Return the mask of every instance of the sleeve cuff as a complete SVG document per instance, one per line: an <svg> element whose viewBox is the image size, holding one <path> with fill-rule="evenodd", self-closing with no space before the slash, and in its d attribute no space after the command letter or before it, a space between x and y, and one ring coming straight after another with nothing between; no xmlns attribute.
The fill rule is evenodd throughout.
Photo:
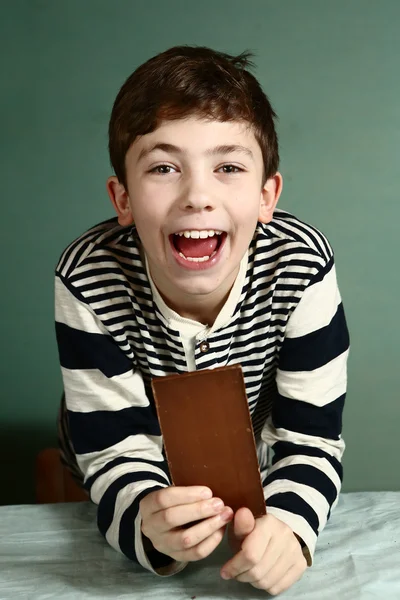
<svg viewBox="0 0 400 600"><path fill-rule="evenodd" d="M136 533L136 553L140 564L146 569L162 577L168 577L176 574L182 571L187 566L188 562L179 562L164 554L156 550L149 539L141 532L141 518L139 515L134 526L137 528Z"/></svg>
<svg viewBox="0 0 400 600"><path fill-rule="evenodd" d="M311 527L303 517L282 509L274 507L267 507L267 513L272 515L283 522L290 527L294 534L303 542L303 546L302 550L307 562L307 566L311 567L313 563L313 559L317 540L317 537Z"/></svg>

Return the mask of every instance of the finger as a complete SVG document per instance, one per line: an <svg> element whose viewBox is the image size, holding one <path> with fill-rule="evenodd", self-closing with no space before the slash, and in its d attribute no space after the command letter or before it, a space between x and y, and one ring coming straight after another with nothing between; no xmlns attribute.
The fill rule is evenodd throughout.
<svg viewBox="0 0 400 600"><path fill-rule="evenodd" d="M304 573L306 569L306 565L300 563L292 566L281 578L271 585L269 581L263 582L262 580L256 583L253 583L252 586L259 589L263 589L267 591L274 596L280 594L288 589L296 582L301 578Z"/></svg>
<svg viewBox="0 0 400 600"><path fill-rule="evenodd" d="M272 538L260 560L251 566L246 570L244 570L235 577L239 582L252 582L263 578L269 574L276 566L281 558L286 553L285 548L281 545L280 541ZM244 554L246 554L247 547L243 547ZM258 543L263 542L259 538Z"/></svg>
<svg viewBox="0 0 400 600"><path fill-rule="evenodd" d="M233 517L233 511L228 507L219 515L206 519L190 528L173 531L168 534L168 541L166 542L173 551L184 551L194 548L221 529L223 527L224 529L226 525Z"/></svg>
<svg viewBox="0 0 400 600"><path fill-rule="evenodd" d="M240 582L255 583L261 580L268 581L271 586L282 577L292 565L293 561L285 552L279 543L270 543L260 561L249 569L237 575L235 579Z"/></svg>
<svg viewBox="0 0 400 600"><path fill-rule="evenodd" d="M145 512L148 515L153 514L171 507L185 504L189 504L206 499L212 498L212 493L209 488L202 486L193 486L181 487L170 486L149 494L144 500Z"/></svg>
<svg viewBox="0 0 400 600"><path fill-rule="evenodd" d="M270 541L270 537L268 533L266 533L264 528L260 527L259 528L255 527L253 531L249 534L243 542L241 550L221 568L221 576L225 579L237 578L237 577L258 565L263 558Z"/></svg>
<svg viewBox="0 0 400 600"><path fill-rule="evenodd" d="M254 530L255 524L255 520L253 515L251 511L247 508L241 508L235 514L233 530L234 535L237 540L242 540Z"/></svg>
<svg viewBox="0 0 400 600"><path fill-rule="evenodd" d="M175 506L156 513L152 516L152 528L160 533L164 533L171 530L182 527L186 525L197 521L201 521L219 514L224 510L224 504L222 500L214 497L213 499L184 505Z"/></svg>
<svg viewBox="0 0 400 600"><path fill-rule="evenodd" d="M174 553L175 560L186 562L192 562L200 560L205 558L208 556L216 549L223 539L226 526L221 527L211 535L197 545L187 550L180 552Z"/></svg>

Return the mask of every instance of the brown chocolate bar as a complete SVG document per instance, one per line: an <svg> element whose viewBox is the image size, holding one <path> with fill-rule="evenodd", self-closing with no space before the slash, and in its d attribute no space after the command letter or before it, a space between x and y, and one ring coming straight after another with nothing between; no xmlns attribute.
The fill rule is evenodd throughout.
<svg viewBox="0 0 400 600"><path fill-rule="evenodd" d="M254 438L242 370L240 364L208 370L201 370L188 373L157 378L152 381L152 387L168 463L173 484L177 486L204 485L211 489L215 497L219 497L235 511L242 507L248 507L255 517L263 516L266 511Z"/></svg>

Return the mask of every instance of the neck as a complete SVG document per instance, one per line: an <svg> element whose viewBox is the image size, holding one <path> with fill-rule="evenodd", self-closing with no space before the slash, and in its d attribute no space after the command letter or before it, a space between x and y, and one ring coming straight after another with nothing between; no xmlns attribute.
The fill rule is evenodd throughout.
<svg viewBox="0 0 400 600"><path fill-rule="evenodd" d="M171 289L168 281L163 278L162 274L154 273L149 263L148 266L153 282L166 305L182 317L190 319L211 327L214 323L227 299L238 275L240 266L215 290L210 293L206 294L187 293L180 290Z"/></svg>
<svg viewBox="0 0 400 600"><path fill-rule="evenodd" d="M212 326L226 301L229 295L230 289L218 303L211 305L205 301L203 302L198 302L194 303L193 298L187 299L186 303L184 299L180 298L178 304L168 297L161 291L157 288L166 305L177 313L182 317L196 321L210 327Z"/></svg>

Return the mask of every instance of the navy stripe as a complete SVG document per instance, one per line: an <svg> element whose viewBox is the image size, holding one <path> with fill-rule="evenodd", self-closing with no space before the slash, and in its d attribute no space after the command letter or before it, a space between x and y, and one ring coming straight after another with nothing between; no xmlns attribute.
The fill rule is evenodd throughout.
<svg viewBox="0 0 400 600"><path fill-rule="evenodd" d="M114 266L110 267L101 267L103 268L98 267L94 270L89 269L85 272L72 275L68 278L70 282L80 281L93 276L93 270L97 276L104 275L115 275L116 271L122 275L123 275L122 268Z"/></svg>
<svg viewBox="0 0 400 600"><path fill-rule="evenodd" d="M327 274L331 271L334 266L334 259L332 256L329 261L321 268L318 271L312 278L310 282L310 286L315 284L323 280Z"/></svg>
<svg viewBox="0 0 400 600"><path fill-rule="evenodd" d="M103 467L94 473L91 477L86 480L84 487L89 490L98 478L105 473L109 471L118 465L131 463L135 465L139 463L139 464L143 465L143 471L146 471L146 466L151 465L156 467L160 469L165 472L165 473L169 483L171 479L168 466L167 461L153 461L141 458L119 457L109 462Z"/></svg>
<svg viewBox="0 0 400 600"><path fill-rule="evenodd" d="M280 284L277 283L275 286L275 290L280 292L285 291L304 291L308 284L308 282L306 282L302 284L296 283L290 284L285 281L284 283ZM297 274L293 274L294 278L298 280L298 276ZM289 279L289 278L286 273L285 275L285 279Z"/></svg>
<svg viewBox="0 0 400 600"><path fill-rule="evenodd" d="M128 281L115 277L117 278L110 278L106 280L101 280L101 286L99 281L93 281L89 283L77 284L76 287L81 293L99 289L107 289L105 288L110 287L124 288L129 291L131 288ZM87 278L82 278L78 281L85 281ZM91 271L91 275L93 275L93 271ZM74 285L69 287L74 288ZM90 270L89 272L88 278L90 275Z"/></svg>
<svg viewBox="0 0 400 600"><path fill-rule="evenodd" d="M104 314L107 314L111 312L120 311L124 311L127 313L124 315L120 315L120 320L125 316L131 319L132 317L132 303L130 299L123 298L118 302L114 302L111 304L106 305L102 307L96 307L96 314L100 316ZM90 302L93 302L92 298Z"/></svg>
<svg viewBox="0 0 400 600"><path fill-rule="evenodd" d="M349 336L342 302L338 307L335 315L329 324L321 328L306 335L294 338L286 337L280 352L279 359L279 368L284 371L311 371L319 368L327 364L345 352L349 347Z"/></svg>
<svg viewBox="0 0 400 600"><path fill-rule="evenodd" d="M114 299L118 299L118 301L121 297L121 290L115 290L109 291L111 290L103 291L105 290L100 290L98 294L90 296L90 300L91 304L94 304L99 302L110 301L110 305ZM131 307L132 309L132 304Z"/></svg>
<svg viewBox="0 0 400 600"><path fill-rule="evenodd" d="M283 295L281 296L275 293L274 297L274 301L276 304L281 303L284 305L292 304L296 306L300 300L301 296L302 295L296 296Z"/></svg>
<svg viewBox="0 0 400 600"><path fill-rule="evenodd" d="M62 367L70 369L98 369L108 378L125 373L133 368L133 362L124 354L111 336L102 334L90 333L72 328L63 323L56 322L56 335L58 344L60 363Z"/></svg>
<svg viewBox="0 0 400 600"><path fill-rule="evenodd" d="M334 469L342 482L343 478L343 468L341 463L333 456L316 447L299 445L291 442L278 441L272 446L274 454L272 461L272 465L285 458L298 455L303 456L308 456L322 458L326 459Z"/></svg>
<svg viewBox="0 0 400 600"><path fill-rule="evenodd" d="M103 325L107 327L112 328L116 325L120 326L123 325L126 329L127 324L122 322L121 317L114 317L112 318L103 318L102 321ZM145 311L142 313L137 315L136 320L138 321L140 317L145 322L147 326L158 327L160 326L159 320L150 318L149 313L146 314L146 319L144 316ZM134 316L128 319L129 326L131 321L133 321ZM114 334L115 336L115 331Z"/></svg>
<svg viewBox="0 0 400 600"><path fill-rule="evenodd" d="M309 403L288 398L278 394L272 410L272 421L276 429L283 428L300 433L334 440L338 440L342 430L342 416L346 393L335 400L324 406L319 407Z"/></svg>
<svg viewBox="0 0 400 600"><path fill-rule="evenodd" d="M268 507L273 507L285 510L289 512L303 517L310 526L316 535L318 535L319 521L317 514L310 505L299 496L293 492L284 492L275 494L266 500L267 509L268 514Z"/></svg>
<svg viewBox="0 0 400 600"><path fill-rule="evenodd" d="M116 411L95 411L87 413L68 411L69 428L76 454L83 454L101 451L122 441L131 435L142 434L160 437L161 433L157 418L152 408L148 407L131 407Z"/></svg>
<svg viewBox="0 0 400 600"><path fill-rule="evenodd" d="M286 479L290 481L309 486L319 491L326 499L331 506L337 497L337 490L334 484L328 476L320 470L310 465L301 464L297 464L280 468L268 475L267 476L263 485L267 485L277 480Z"/></svg>
<svg viewBox="0 0 400 600"><path fill-rule="evenodd" d="M155 473L138 472L136 473L128 473L120 477L111 483L101 498L98 509L97 522L100 532L105 536L112 522L115 510L116 499L119 492L128 485L137 482L151 480L155 482L155 485L160 484L165 484L165 480L159 475ZM130 530L132 538L134 538L133 531L133 521L130 525Z"/></svg>

